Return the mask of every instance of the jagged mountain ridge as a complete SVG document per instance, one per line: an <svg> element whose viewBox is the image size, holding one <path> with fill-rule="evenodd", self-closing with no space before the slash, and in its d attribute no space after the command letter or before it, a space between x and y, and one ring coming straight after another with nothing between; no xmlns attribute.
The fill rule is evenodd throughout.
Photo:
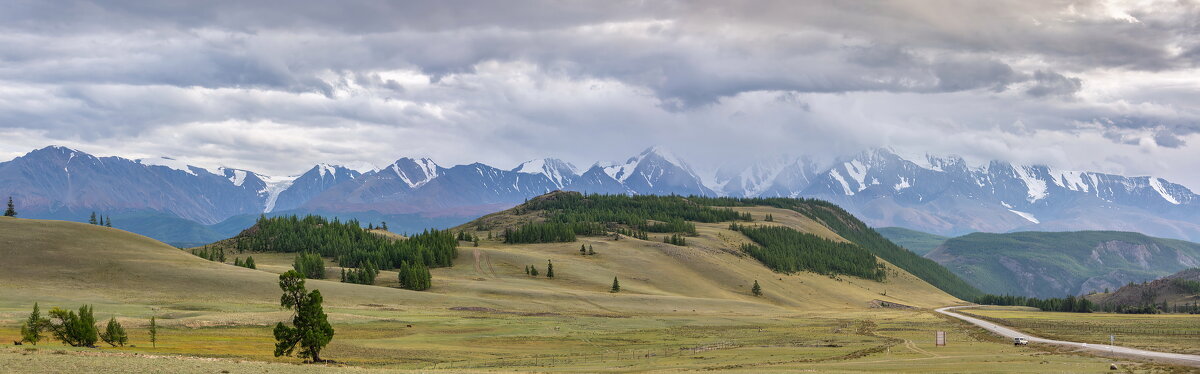
<svg viewBox="0 0 1200 374"><path fill-rule="evenodd" d="M296 177L271 177L241 169L221 168L211 171L168 158L133 160L116 157L99 158L63 147L48 147L0 164L0 196L15 196L29 217L79 220L91 211L141 210L159 212L210 225L233 216L278 211L399 214L472 217L506 208L552 190L629 194L720 195L747 197L811 197L833 201L873 226L900 226L943 235L958 235L974 231L1063 230L1101 229L1143 232L1155 236L1200 240L1200 199L1186 187L1157 178L1055 170L1044 166L1019 166L997 161L974 167L957 157L903 157L887 149L876 149L831 163L819 163L810 156L780 156L760 163L720 168L713 179L705 180L686 163L660 147L652 147L621 163L597 163L582 172L568 162L550 158L529 161L507 170L479 163L446 168L427 158L402 158L387 166L362 173L343 166L319 165Z"/></svg>

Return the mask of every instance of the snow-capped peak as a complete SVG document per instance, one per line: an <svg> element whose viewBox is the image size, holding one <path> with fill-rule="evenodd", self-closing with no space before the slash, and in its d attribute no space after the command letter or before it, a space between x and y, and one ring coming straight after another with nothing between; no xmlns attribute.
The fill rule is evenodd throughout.
<svg viewBox="0 0 1200 374"><path fill-rule="evenodd" d="M169 157L162 156L164 157L145 158L136 160L138 163L149 166L161 166L176 170L185 172L192 175L197 175L192 169L192 168L204 170L204 169L187 164L186 162Z"/></svg>
<svg viewBox="0 0 1200 374"><path fill-rule="evenodd" d="M540 174L544 175L548 178L559 188L563 188L569 177L577 176L579 173L576 167L569 163L558 159L550 158L532 160L522 163L511 171L528 174Z"/></svg>
<svg viewBox="0 0 1200 374"><path fill-rule="evenodd" d="M387 168L406 184L410 187L416 187L422 185L435 178L441 175L441 167L432 160L428 158L414 159L405 157L398 160Z"/></svg>
<svg viewBox="0 0 1200 374"><path fill-rule="evenodd" d="M1179 205L1182 203L1180 201L1167 191L1163 184L1163 180L1159 178L1153 177L1149 177L1149 185L1165 200L1170 203L1174 205Z"/></svg>

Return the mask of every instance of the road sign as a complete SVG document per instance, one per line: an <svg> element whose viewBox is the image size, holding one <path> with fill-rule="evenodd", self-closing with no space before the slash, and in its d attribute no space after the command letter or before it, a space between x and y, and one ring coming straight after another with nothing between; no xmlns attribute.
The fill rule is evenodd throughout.
<svg viewBox="0 0 1200 374"><path fill-rule="evenodd" d="M946 339L945 332L943 331L937 331L936 334L936 341L935 339L936 346L945 346L946 344Z"/></svg>

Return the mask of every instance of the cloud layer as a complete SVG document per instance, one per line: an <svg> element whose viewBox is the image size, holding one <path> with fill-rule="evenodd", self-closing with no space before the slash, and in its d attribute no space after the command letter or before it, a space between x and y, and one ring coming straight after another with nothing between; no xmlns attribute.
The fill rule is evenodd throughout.
<svg viewBox="0 0 1200 374"><path fill-rule="evenodd" d="M959 154L971 160L996 159L1116 173L1160 176L1198 188L1200 179L1200 61L1200 6L1190 2L1055 1L1033 2L894 1L890 2L505 2L319 2L16 2L0 13L0 158L9 158L45 144L62 144L101 154L178 157L204 166L227 165L276 174L294 174L319 161L387 163L400 156L430 156L445 164L482 161L503 167L550 154L581 164L622 157L658 143L703 166L781 154L847 155L869 147L889 146L909 153Z"/></svg>

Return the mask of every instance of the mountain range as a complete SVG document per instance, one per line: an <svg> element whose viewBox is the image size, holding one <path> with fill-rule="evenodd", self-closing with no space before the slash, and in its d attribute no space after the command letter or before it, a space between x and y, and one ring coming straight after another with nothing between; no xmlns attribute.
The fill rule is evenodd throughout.
<svg viewBox="0 0 1200 374"><path fill-rule="evenodd" d="M1200 198L1186 187L1153 177L1130 177L1090 172L1061 171L1043 166L1021 166L997 161L975 167L956 157L904 158L887 149L870 150L829 164L817 162L810 156L789 157L781 156L748 165L720 167L713 176L701 176L689 164L660 147L652 147L622 162L598 162L584 170L556 158L530 160L507 170L480 163L445 167L428 158L401 158L386 166L367 170L324 164L315 165L300 175L284 177L270 176L242 169L221 167L211 170L166 157L133 160L119 157L98 157L73 149L51 145L0 164L0 196L12 196L25 217L83 221L93 211L121 218L113 224L169 242L209 240L205 229L224 235L259 215L318 213L373 221L386 220L398 231L416 231L423 225L453 225L519 204L526 199L556 190L617 194L664 194L748 197L810 197L833 201L873 226L898 226L949 236L978 231L1059 230L1094 229L1136 231L1163 237L1200 240Z"/></svg>

